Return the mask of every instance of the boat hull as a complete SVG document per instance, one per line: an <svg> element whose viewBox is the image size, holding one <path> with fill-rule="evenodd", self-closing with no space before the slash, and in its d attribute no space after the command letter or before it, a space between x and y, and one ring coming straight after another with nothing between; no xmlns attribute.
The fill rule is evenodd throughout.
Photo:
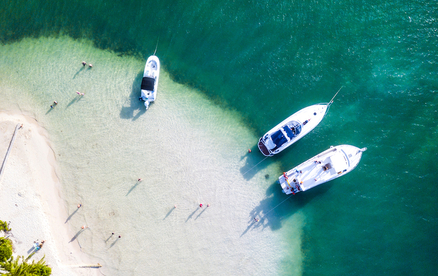
<svg viewBox="0 0 438 276"><path fill-rule="evenodd" d="M323 119L329 105L327 104L317 104L305 108L295 113L284 120L269 131L259 139L258 148L264 156L272 156L279 153L296 142L307 134L317 126ZM300 128L300 133L289 135L285 132L290 131L284 127L290 128L294 123L298 123ZM276 136L281 135L283 140L276 143L274 138L278 131L283 132ZM280 145L279 145L282 141L284 142Z"/></svg>
<svg viewBox="0 0 438 276"><path fill-rule="evenodd" d="M293 194L307 190L342 176L353 170L358 164L362 156L362 152L366 150L366 148L360 149L350 145L340 145L335 147L331 147L327 150L313 157L301 164L286 172L279 177L279 183L284 193L289 194Z"/></svg>

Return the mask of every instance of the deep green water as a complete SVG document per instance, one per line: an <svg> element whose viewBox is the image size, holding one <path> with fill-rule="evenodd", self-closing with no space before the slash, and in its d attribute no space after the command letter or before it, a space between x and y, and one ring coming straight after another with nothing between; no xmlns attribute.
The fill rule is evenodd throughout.
<svg viewBox="0 0 438 276"><path fill-rule="evenodd" d="M153 53L158 40L158 55L164 68L178 82L198 88L221 107L235 110L241 114L250 128L259 136L292 113L308 105L329 101L336 91L343 86L330 111L318 128L291 148L263 163L260 167L279 160L286 170L333 145L348 144L368 148L357 169L347 176L292 198L275 210L277 217L287 218L299 210L306 214L306 223L303 233L304 275L437 275L438 205L436 198L437 147L438 35L438 2L432 1L204 1L55 1L43 3L39 1L2 1L0 8L0 38L2 43L10 43L29 37L68 35L76 39L87 38L92 40L96 47L121 54L145 58ZM280 202L284 200L274 184L267 191L267 195L275 195L266 201ZM279 223L270 226L274 230L288 225ZM289 260L284 260L285 268L290 265Z"/></svg>

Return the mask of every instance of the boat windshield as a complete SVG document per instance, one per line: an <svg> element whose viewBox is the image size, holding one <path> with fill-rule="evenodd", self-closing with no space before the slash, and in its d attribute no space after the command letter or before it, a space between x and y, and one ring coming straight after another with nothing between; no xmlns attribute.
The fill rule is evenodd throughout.
<svg viewBox="0 0 438 276"><path fill-rule="evenodd" d="M299 122L295 121L290 121L292 122L287 123L287 125L283 128L291 139L299 134L300 134L301 130L301 125Z"/></svg>

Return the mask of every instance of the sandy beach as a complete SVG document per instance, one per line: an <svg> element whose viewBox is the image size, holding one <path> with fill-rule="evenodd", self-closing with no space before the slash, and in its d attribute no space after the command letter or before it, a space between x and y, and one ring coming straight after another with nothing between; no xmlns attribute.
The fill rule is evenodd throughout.
<svg viewBox="0 0 438 276"><path fill-rule="evenodd" d="M74 238L75 234L69 233L67 218L74 219L74 213L69 215L61 194L54 153L49 143L47 133L34 118L18 114L0 112L0 154L2 162L17 124L24 125L18 130L0 181L0 202L1 210L0 219L9 222L12 230L7 236L12 240L14 249L14 256L27 256L34 252L34 242L45 241L44 246L32 256L31 260L39 261L45 255L46 264L52 268L52 275L99 275L98 269L80 267L90 265L97 265L96 261L92 262L81 249L78 243ZM81 233L81 229L76 230L70 230L76 234ZM81 212L80 208L76 211Z"/></svg>

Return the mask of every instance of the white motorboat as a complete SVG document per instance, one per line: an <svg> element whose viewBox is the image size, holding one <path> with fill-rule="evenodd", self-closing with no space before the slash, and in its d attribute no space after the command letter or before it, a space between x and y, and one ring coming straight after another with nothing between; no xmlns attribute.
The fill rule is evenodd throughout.
<svg viewBox="0 0 438 276"><path fill-rule="evenodd" d="M160 62L157 56L153 55L147 59L141 85L141 96L139 99L144 102L146 109L148 109L150 103L155 101L157 96L157 90L159 78L160 70Z"/></svg>
<svg viewBox="0 0 438 276"><path fill-rule="evenodd" d="M296 142L307 134L317 126L321 122L337 94L339 93L340 89L338 91L329 103L325 104L318 104L307 107L293 114L266 133L264 136L259 139L258 146L259 149L264 156L272 156L279 153Z"/></svg>
<svg viewBox="0 0 438 276"><path fill-rule="evenodd" d="M367 148L360 149L354 146L348 145L337 145L339 146L332 147L290 170L279 177L279 182L284 193L289 194L293 194L304 191L337 178L346 174L354 169L360 161L362 154Z"/></svg>

